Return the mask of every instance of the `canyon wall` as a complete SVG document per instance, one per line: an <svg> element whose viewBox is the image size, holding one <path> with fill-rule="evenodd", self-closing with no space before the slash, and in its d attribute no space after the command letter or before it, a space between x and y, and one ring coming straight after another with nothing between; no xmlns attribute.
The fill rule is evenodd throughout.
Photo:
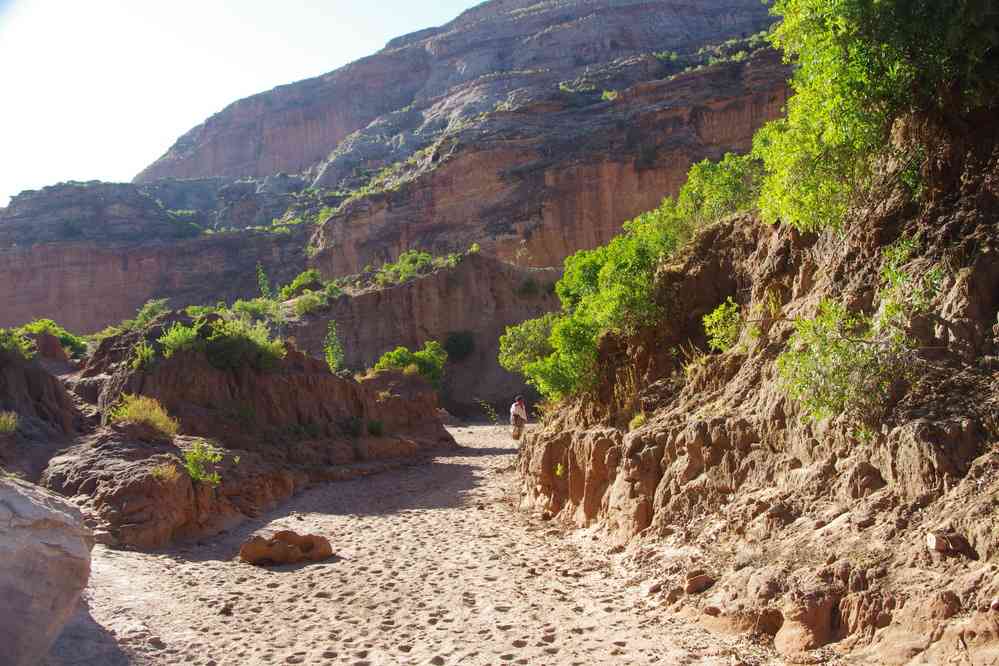
<svg viewBox="0 0 999 666"><path fill-rule="evenodd" d="M60 186L16 197L0 218L0 314L0 327L19 325L46 316L79 333L91 333L129 317L150 298L168 298L173 308L250 297L257 294L256 266L260 262L275 280L289 281L304 268L303 236L292 232L286 235L258 232L204 235L194 229L195 236L147 195L131 185L80 184Z"/></svg>
<svg viewBox="0 0 999 666"><path fill-rule="evenodd" d="M522 378L507 373L498 364L499 339L506 327L557 309L558 301L550 288L561 272L554 269L529 269L517 267L480 254L470 254L454 269L442 269L404 284L339 297L330 306L289 325L289 335L299 347L321 358L328 322L335 321L339 337L344 347L347 367L354 369L370 368L383 353L401 345L416 349L429 340L446 341L449 333L471 334L473 347L468 357L450 361L445 376L443 398L448 407L459 412L480 414L476 399L498 404L509 402L514 395L525 390Z"/></svg>
<svg viewBox="0 0 999 666"><path fill-rule="evenodd" d="M533 98L585 73L590 67L664 49L687 52L709 43L752 34L767 27L772 19L759 0L711 0L695 3L673 0L658 2L619 2L611 0L557 1L505 0L483 3L444 26L422 31L392 41L380 52L318 77L280 87L236 102L183 135L167 153L137 176L136 182L149 182L163 177L264 176L279 172L304 172L324 161L347 137L371 124L385 124L385 117L395 112L410 116L409 143L420 140L412 130L441 129L455 118L474 116L507 96L509 85L501 76L546 71L519 92ZM461 88L477 81L491 90L488 96L473 100L463 100Z"/></svg>
<svg viewBox="0 0 999 666"><path fill-rule="evenodd" d="M677 194L692 163L732 152L748 152L755 129L781 115L787 94L786 69L774 52L760 51L754 58L624 89L613 101L600 101L581 108L562 102L497 113L475 128L453 136L450 151L396 187L348 202L322 224L312 241L317 251L310 262L328 276L347 275L392 260L407 249L418 248L437 253L460 250L478 242L486 253L528 266L555 266L573 252L603 244L620 231L622 222L656 207L664 196Z"/></svg>

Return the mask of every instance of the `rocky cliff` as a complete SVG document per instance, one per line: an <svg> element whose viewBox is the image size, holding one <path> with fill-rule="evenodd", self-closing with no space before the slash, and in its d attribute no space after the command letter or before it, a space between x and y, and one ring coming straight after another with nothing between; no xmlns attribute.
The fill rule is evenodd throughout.
<svg viewBox="0 0 999 666"><path fill-rule="evenodd" d="M79 332L90 332L128 317L148 298L169 298L173 307L246 297L256 293L255 266L262 264L273 282L287 282L307 264L318 268L328 277L347 275L394 259L406 249L424 249L440 255L479 243L484 252L524 266L558 266L569 253L607 241L625 221L677 190L691 161L746 149L755 128L780 114L786 95L786 68L755 34L771 23L766 7L755 0L628 2L581 0L536 3L491 1L469 11L448 25L393 40L383 51L329 74L239 101L183 136L169 152L137 178L138 185L68 184L19 195L0 218L0 327L48 316Z"/></svg>
<svg viewBox="0 0 999 666"><path fill-rule="evenodd" d="M370 289L334 300L328 306L291 323L288 332L299 347L321 358L329 321L334 321L345 351L347 367L358 369L370 368L383 353L401 345L416 349L429 340L445 341L453 334L467 334L473 343L468 356L448 362L442 396L449 409L481 415L475 400L481 399L493 403L506 403L516 393L524 390L522 379L503 370L497 362L499 339L506 327L556 309L557 301L551 287L560 274L559 270L522 268L479 254L468 254L456 268L439 270L401 285Z"/></svg>
<svg viewBox="0 0 999 666"><path fill-rule="evenodd" d="M713 0L697 3L674 0L656 2L596 0L555 1L493 0L468 11L449 24L395 39L378 53L324 75L240 100L183 135L165 155L137 176L136 182L147 182L166 177L255 176L313 171L327 187L342 179L343 141L370 144L364 153L346 161L380 160L392 164L430 142L450 125L462 123L512 98L519 104L544 100L558 93L558 83L586 76L620 82L648 77L650 64L640 59L656 51L689 53L704 45L736 37L746 37L767 27L772 20L765 5L753 0ZM377 133L381 140L369 141Z"/></svg>
<svg viewBox="0 0 999 666"><path fill-rule="evenodd" d="M359 272L366 264L381 264L416 246L439 254L479 243L487 253L530 266L555 266L574 251L605 243L620 231L622 222L656 206L664 196L676 194L693 162L749 149L753 133L765 122L780 116L786 97L786 70L774 52L760 51L751 58L661 80L643 82L620 90L614 99L593 98L584 93L565 93L554 99L522 103L484 114L471 124L451 130L431 148L382 174L360 191L367 195L351 197L325 219L313 239L313 264L331 276Z"/></svg>
<svg viewBox="0 0 999 666"><path fill-rule="evenodd" d="M283 234L262 231L204 234L183 216L176 215L145 191L130 185L93 183L60 185L16 196L0 218L0 327L19 325L40 317L51 317L79 333L90 333L134 315L135 310L150 298L168 298L175 307L253 296L258 291L255 266L260 262L275 280L289 281L305 266L303 231L293 227Z"/></svg>
<svg viewBox="0 0 999 666"><path fill-rule="evenodd" d="M684 255L659 267L656 299L669 310L669 318L632 336L607 336L601 340L598 386L591 396L573 402L528 436L520 460L522 506L576 526L596 526L618 545L629 544L661 592L661 602L715 630L760 635L793 664L828 658L830 646L862 663L992 663L999 653L999 588L994 577L999 547L994 505L999 486L999 405L997 233L999 143L993 117L982 116L972 136L925 129L935 153L928 203L919 209L899 182L888 177L875 206L858 210L846 236L801 234L744 217L721 222L703 231ZM843 418L812 423L785 391L774 360L789 342L797 317L812 318L823 297L875 311L884 248L904 235L919 239L919 250L907 269L920 274L938 261L947 269L930 317L914 319L909 332L919 350L908 383L894 384L886 414L874 431L861 433ZM730 351L708 355L690 352L707 347L701 318L731 296L754 323ZM648 418L629 432L627 424L637 412Z"/></svg>

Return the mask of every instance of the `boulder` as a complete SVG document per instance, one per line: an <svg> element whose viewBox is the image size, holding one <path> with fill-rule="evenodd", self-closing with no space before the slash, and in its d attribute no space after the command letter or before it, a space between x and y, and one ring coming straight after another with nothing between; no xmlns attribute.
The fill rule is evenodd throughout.
<svg viewBox="0 0 999 666"><path fill-rule="evenodd" d="M42 660L75 608L80 595L88 582L93 538L89 529L84 526L80 512L69 503L34 485L9 477L0 477L0 559L5 565L0 569L0 640L5 656L5 666L36 665Z"/></svg>
<svg viewBox="0 0 999 666"><path fill-rule="evenodd" d="M268 539L254 535L241 546L239 556L242 561L253 565L278 564L293 564L305 561L322 561L333 556L331 545L325 537L314 535L301 535L288 530L278 532Z"/></svg>

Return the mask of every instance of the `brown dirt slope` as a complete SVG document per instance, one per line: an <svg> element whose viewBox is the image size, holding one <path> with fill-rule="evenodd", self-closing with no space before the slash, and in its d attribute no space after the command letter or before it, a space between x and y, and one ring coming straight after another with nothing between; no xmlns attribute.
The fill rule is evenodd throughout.
<svg viewBox="0 0 999 666"><path fill-rule="evenodd" d="M999 303L999 234L995 222L999 204L999 135L993 118L978 118L972 133L913 124L907 129L924 133L933 146L926 205L918 208L887 176L879 199L859 211L845 234L803 235L787 228L770 228L747 216L723 221L702 232L682 258L659 269L656 293L669 314L658 326L626 339L605 336L600 345L600 384L592 397L572 403L528 437L520 461L523 508L550 512L568 524L599 526L615 543L663 543L665 547L634 552L658 579L672 608L717 631L759 634L791 662L827 659L837 652L863 663L995 663L999 656L999 533L995 510L999 487L999 349L996 338ZM774 362L792 334L794 317L813 317L821 298L836 298L855 308L874 311L882 249L905 233L920 238L919 271L941 261L948 271L932 316L912 320L910 334L919 342L919 380L898 387L879 428L866 438L841 418L812 425L782 390ZM759 337L743 335L737 348L684 366L680 346L706 347L701 318L730 295L759 320ZM625 424L640 409L648 415L647 424L629 433Z"/></svg>

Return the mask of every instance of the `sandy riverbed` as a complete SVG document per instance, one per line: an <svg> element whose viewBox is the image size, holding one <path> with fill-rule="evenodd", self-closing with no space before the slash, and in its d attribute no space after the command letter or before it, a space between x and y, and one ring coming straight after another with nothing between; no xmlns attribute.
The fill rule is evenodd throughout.
<svg viewBox="0 0 999 666"><path fill-rule="evenodd" d="M696 628L671 619L648 603L638 586L610 566L606 546L582 533L565 534L550 524L515 511L512 496L516 451L504 428L477 426L450 429L465 448L434 461L351 482L333 483L307 491L266 516L229 533L165 553L147 554L95 548L92 579L79 613L55 646L49 666L137 664L469 664L738 664L734 652ZM239 544L251 533L269 534L282 528L327 535L338 557L322 564L260 569L236 561Z"/></svg>

